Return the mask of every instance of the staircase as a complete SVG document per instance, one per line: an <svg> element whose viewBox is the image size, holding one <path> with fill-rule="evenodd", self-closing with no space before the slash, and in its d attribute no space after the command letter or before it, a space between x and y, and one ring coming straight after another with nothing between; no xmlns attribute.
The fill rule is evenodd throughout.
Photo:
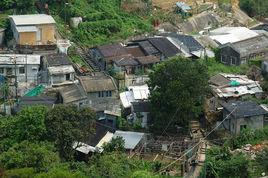
<svg viewBox="0 0 268 178"><path fill-rule="evenodd" d="M90 56L88 51L81 48L82 47L77 47L77 52L80 57L88 64L89 64L89 65L94 72L99 72L100 70L100 69L97 64L91 57L92 56Z"/></svg>
<svg viewBox="0 0 268 178"><path fill-rule="evenodd" d="M192 135L193 139L199 139L203 138L203 134L200 128L200 124L199 121L194 120L193 119L190 123L191 137Z"/></svg>

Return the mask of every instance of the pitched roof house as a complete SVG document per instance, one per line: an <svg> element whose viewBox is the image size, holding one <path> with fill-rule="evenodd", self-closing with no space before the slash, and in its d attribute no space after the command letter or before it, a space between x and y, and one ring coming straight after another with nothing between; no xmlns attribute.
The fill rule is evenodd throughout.
<svg viewBox="0 0 268 178"><path fill-rule="evenodd" d="M252 101L235 101L237 102L232 102L224 103L223 106L223 118L228 118L224 122L223 124L224 128L225 128L235 134L237 134L243 129L249 128L250 129L261 129L263 128L264 120L264 116L268 113L263 107Z"/></svg>
<svg viewBox="0 0 268 178"><path fill-rule="evenodd" d="M15 40L18 45L45 45L54 44L56 41L55 35L56 36L55 30L56 32L56 27L55 25L56 23L52 16L44 14L32 14L30 15L15 15L9 16L9 17L11 24L11 28L13 32L13 35Z"/></svg>
<svg viewBox="0 0 268 178"><path fill-rule="evenodd" d="M41 72L40 70L41 79L40 83L44 83L48 85L49 86L57 86L65 84L72 84L74 81L75 71L70 61L68 56L65 54L52 54L44 56L43 56L41 64Z"/></svg>
<svg viewBox="0 0 268 178"><path fill-rule="evenodd" d="M220 58L222 63L230 65L238 65L246 63L251 60L259 57L260 58L265 60L268 59L268 37L264 34L258 36L241 41L233 43L229 43L224 45L220 47Z"/></svg>
<svg viewBox="0 0 268 178"><path fill-rule="evenodd" d="M91 76L82 76L78 78L87 95L88 101L88 105L98 112L102 112L106 110L110 111L115 112L115 113L120 112L119 100L117 98L117 86L113 78L103 73L99 72L98 72L96 73L95 73Z"/></svg>

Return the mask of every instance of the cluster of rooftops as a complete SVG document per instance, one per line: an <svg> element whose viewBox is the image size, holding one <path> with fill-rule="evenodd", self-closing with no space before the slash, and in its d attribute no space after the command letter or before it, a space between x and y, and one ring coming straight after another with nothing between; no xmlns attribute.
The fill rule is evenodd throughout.
<svg viewBox="0 0 268 178"><path fill-rule="evenodd" d="M149 97L150 93L148 87L144 81L136 85L128 85L124 87L127 89L119 94L119 82L107 74L111 66L117 72L127 75L136 75L137 70L144 70L151 69L152 66L174 56L183 56L192 59L198 59L206 56L211 57L215 56L206 44L207 40L220 49L220 59L222 63L230 65L239 65L257 57L262 57L266 59L268 52L268 42L267 31L257 28L249 29L245 27L223 27L213 30L208 29L207 34L202 35L202 37L187 35L176 33L163 33L134 40L131 40L125 43L116 43L98 46L86 50L86 56L85 61L88 65L97 70L89 74L81 74L70 60L66 52L69 46L65 44L55 47L60 49L66 47L66 49L60 51L60 53L53 51L48 54L39 54L38 51L33 54L0 54L0 76L10 77L11 84L15 74L16 79L19 83L18 88L13 88L13 92L19 92L20 101L16 109L19 110L23 107L35 104L43 104L51 107L55 104L61 103L66 104L74 104L80 107L92 107L98 114L99 118L108 118L114 121L113 117L117 117L124 113L128 120L135 121L142 116L142 126L147 127L148 120L150 120ZM233 101L232 99L236 99L248 95L255 95L257 98L263 92L259 82L250 79L244 75L238 75L221 73L209 79L213 95L219 99L225 101L221 104L227 111L231 111L234 105L239 108L236 114L241 115L243 114L248 116L252 113L266 114L267 111L252 102ZM51 16L43 14L35 15L18 15L10 16L11 26L16 45L23 48L28 47L33 50L37 48L48 49L47 47L62 42L56 36L55 20ZM81 143L77 142L74 146L77 150L87 154L91 151L93 152L100 149L100 145L114 137L121 136L126 137L126 149L134 149L142 139L145 134L139 133L125 132L105 129L97 141ZM184 4L178 4L176 5L186 11L191 10ZM41 94L37 92L36 85L39 89L43 85L45 93ZM38 93L35 97L29 97L26 93ZM0 82L3 82L2 77Z"/></svg>

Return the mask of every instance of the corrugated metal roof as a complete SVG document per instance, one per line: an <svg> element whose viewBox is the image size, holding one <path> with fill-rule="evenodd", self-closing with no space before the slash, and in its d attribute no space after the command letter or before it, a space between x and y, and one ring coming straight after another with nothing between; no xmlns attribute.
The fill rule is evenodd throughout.
<svg viewBox="0 0 268 178"><path fill-rule="evenodd" d="M122 104L124 108L128 108L131 107L131 102L134 102L135 100L133 94L133 92L131 91L128 91L120 93L120 99Z"/></svg>
<svg viewBox="0 0 268 178"><path fill-rule="evenodd" d="M255 32L245 27L222 27L211 31L210 34L210 38L211 38L221 44L233 43L237 42L251 38L258 36L258 33Z"/></svg>
<svg viewBox="0 0 268 178"><path fill-rule="evenodd" d="M16 26L16 30L20 33L23 32L36 32L39 30L35 27L37 26Z"/></svg>
<svg viewBox="0 0 268 178"><path fill-rule="evenodd" d="M135 149L135 148L140 142L143 138L145 134L143 133L138 132L122 131L116 131L114 134L114 138L118 137L122 137L122 139L123 139L125 143L124 147L126 148L124 149Z"/></svg>
<svg viewBox="0 0 268 178"><path fill-rule="evenodd" d="M128 89L133 92L134 99L137 100L141 100L148 99L150 92L148 86L149 85L143 85L141 86L129 86Z"/></svg>
<svg viewBox="0 0 268 178"><path fill-rule="evenodd" d="M29 15L15 15L9 16L14 22L16 26L25 25L33 25L50 24L54 24L56 23L52 16L44 14L33 14Z"/></svg>

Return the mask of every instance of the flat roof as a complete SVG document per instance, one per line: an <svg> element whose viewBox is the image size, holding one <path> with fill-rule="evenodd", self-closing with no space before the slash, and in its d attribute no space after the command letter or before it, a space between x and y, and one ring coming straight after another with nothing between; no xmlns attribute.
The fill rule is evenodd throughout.
<svg viewBox="0 0 268 178"><path fill-rule="evenodd" d="M30 55L14 54L0 54L0 64L6 65L13 64L13 60L16 59L16 64L20 65L21 64L36 64L40 65L40 57L42 56L38 55Z"/></svg>
<svg viewBox="0 0 268 178"><path fill-rule="evenodd" d="M16 26L16 30L20 33L21 32L36 32L39 30L34 26Z"/></svg>
<svg viewBox="0 0 268 178"><path fill-rule="evenodd" d="M53 17L49 15L43 14L33 14L29 15L15 15L9 16L17 26L24 25L32 25L49 24L54 24L56 23Z"/></svg>
<svg viewBox="0 0 268 178"><path fill-rule="evenodd" d="M210 34L210 38L221 44L233 43L241 41L258 36L259 34L245 27L222 27L211 31Z"/></svg>

